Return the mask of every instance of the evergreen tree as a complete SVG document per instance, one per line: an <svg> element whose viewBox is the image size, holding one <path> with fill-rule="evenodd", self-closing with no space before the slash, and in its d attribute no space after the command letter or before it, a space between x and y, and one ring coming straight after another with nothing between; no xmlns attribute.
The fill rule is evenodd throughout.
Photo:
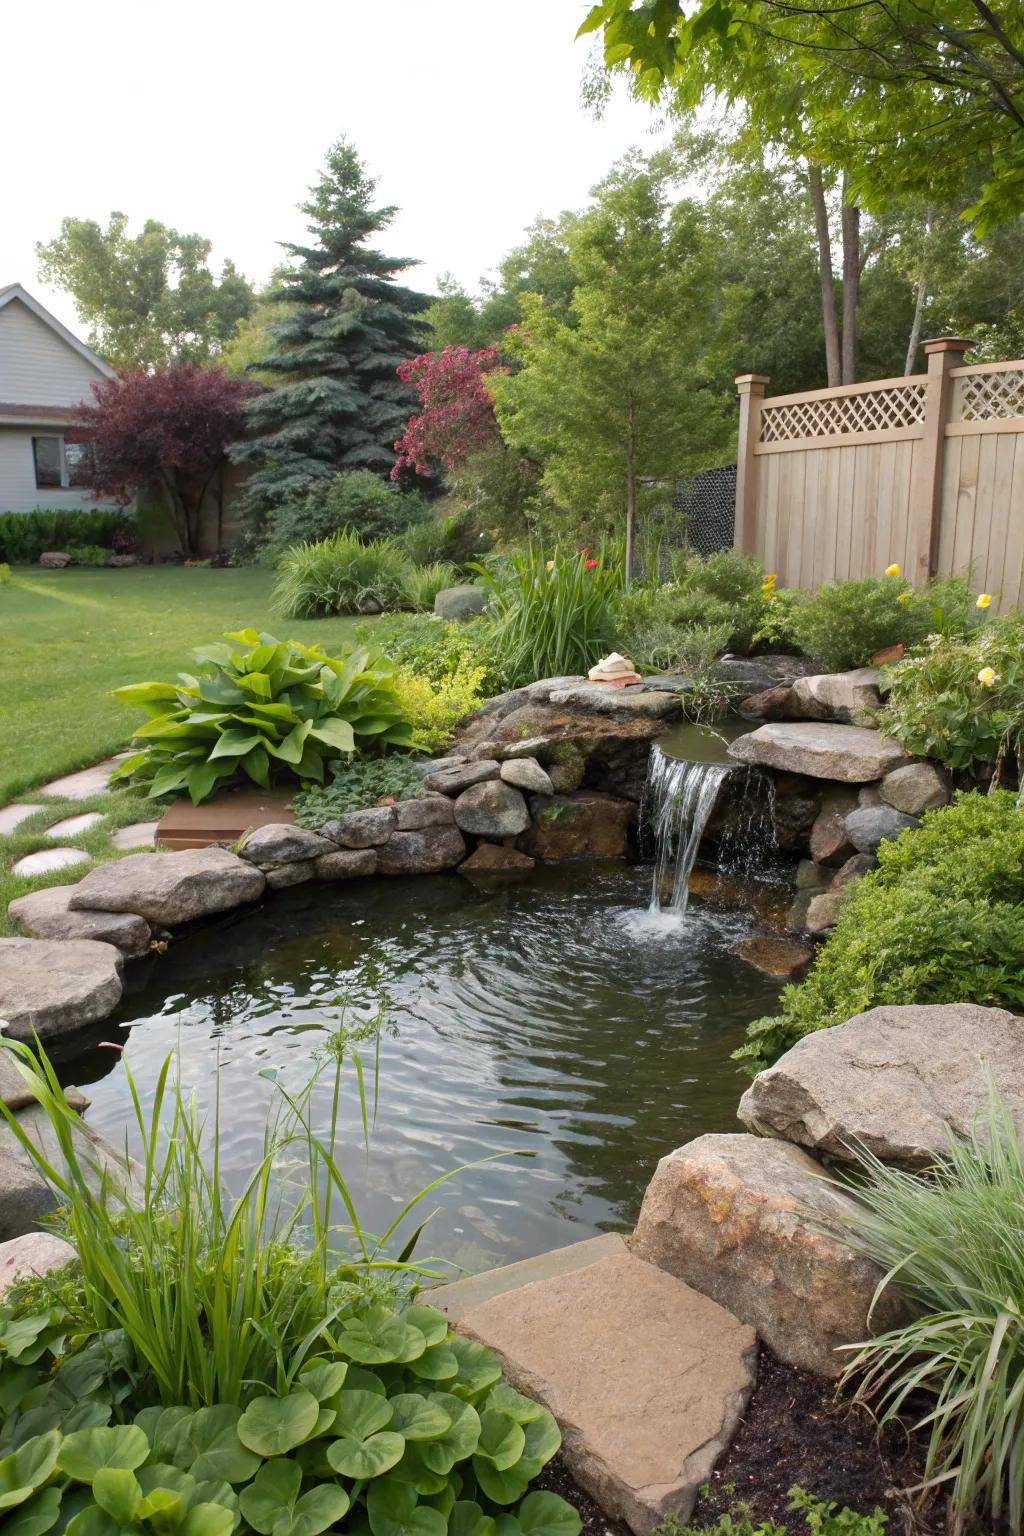
<svg viewBox="0 0 1024 1536"><path fill-rule="evenodd" d="M305 494L313 484L344 469L369 469L387 476L395 461L393 445L402 434L416 395L397 376L398 365L422 351L422 323L416 318L430 303L429 297L399 285L395 277L415 263L405 258L387 257L366 243L371 236L389 225L397 209L373 206L375 185L353 147L342 138L329 151L326 167L301 210L309 216L309 245L284 245L291 261L268 297L288 309L268 330L269 351L251 366L263 376L272 375L278 385L253 400L247 412L248 438L234 447L232 458L253 468L246 490L246 511L259 522L277 505Z"/></svg>

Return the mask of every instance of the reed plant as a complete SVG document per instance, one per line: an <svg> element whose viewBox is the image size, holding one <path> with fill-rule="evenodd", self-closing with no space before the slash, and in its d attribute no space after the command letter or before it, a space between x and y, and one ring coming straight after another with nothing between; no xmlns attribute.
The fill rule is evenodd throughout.
<svg viewBox="0 0 1024 1536"><path fill-rule="evenodd" d="M438 560L419 566L411 566L406 574L405 583L406 606L416 612L432 612L437 593L458 583L459 577L456 567L448 561Z"/></svg>
<svg viewBox="0 0 1024 1536"><path fill-rule="evenodd" d="M857 1154L866 1183L857 1191L859 1209L842 1222L845 1239L885 1271L878 1291L892 1283L906 1298L914 1315L909 1322L858 1346L844 1378L886 1423L917 1412L917 1429L929 1436L924 1487L949 1490L956 1530L980 1523L1019 1536L1024 1522L1024 1154L1014 1118L993 1091L989 1109L965 1140L951 1136L949 1150L926 1178L888 1166L863 1149Z"/></svg>
<svg viewBox="0 0 1024 1536"><path fill-rule="evenodd" d="M345 1064L349 1064L366 1139L375 1113L381 1029L387 1025L383 1000L374 1018L351 1027L343 1022L320 1054L315 1072L296 1094L274 1080L274 1103L266 1122L261 1155L236 1198L226 1193L220 1172L221 1099L218 1073L212 1119L205 1122L173 1071L174 1055L163 1061L147 1112L128 1061L124 1067L141 1161L101 1166L90 1150L46 1052L9 1039L0 1043L48 1116L58 1154L51 1156L0 1102L11 1131L61 1203L61 1226L78 1253L79 1270L69 1294L76 1332L102 1338L109 1329L123 1329L133 1354L137 1378L165 1404L242 1404L256 1382L279 1394L289 1391L304 1363L330 1344L332 1324L360 1293L409 1289L434 1271L411 1257L424 1222L389 1256L413 1213L449 1173L406 1201L384 1233L371 1236L360 1221L336 1151ZM313 1103L326 1089L329 1106L323 1131L315 1129ZM348 1251L339 1262L335 1215L343 1215ZM368 1036L374 1040L373 1061L366 1066L354 1043Z"/></svg>
<svg viewBox="0 0 1024 1536"><path fill-rule="evenodd" d="M478 563L472 567L491 591L489 606L493 614L492 636L503 686L511 689L545 677L582 674L613 647L616 631L616 605L624 582L619 550L604 547L594 556L586 549L546 556L542 550L533 546L525 552L512 555L496 569Z"/></svg>
<svg viewBox="0 0 1024 1536"><path fill-rule="evenodd" d="M273 605L284 617L293 619L314 618L330 615L396 609L409 606L406 591L412 568L411 562L399 545L389 538L363 542L353 529L344 529L322 541L297 544L285 552L278 563Z"/></svg>

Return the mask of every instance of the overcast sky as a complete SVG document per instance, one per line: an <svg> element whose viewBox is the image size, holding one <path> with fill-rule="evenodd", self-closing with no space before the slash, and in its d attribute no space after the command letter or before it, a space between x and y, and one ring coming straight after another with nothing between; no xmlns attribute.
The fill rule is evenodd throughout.
<svg viewBox="0 0 1024 1536"><path fill-rule="evenodd" d="M35 243L54 236L65 214L104 220L114 208L128 213L133 232L147 216L212 239L214 264L229 255L252 281L264 281L277 257L276 241L301 237L303 221L295 209L336 136L351 137L378 180L380 198L401 207L385 248L423 261L414 283L429 291L447 269L472 290L536 215L581 205L591 185L633 144L653 149L651 114L620 94L599 123L580 105L580 83L589 43L573 39L587 0L288 0L268 6L264 0L183 0L157 5L131 0L52 0L44 9L12 5L5 10L0 128L6 149L0 221L0 285L19 279L68 324L81 329L70 297L44 289L36 275Z"/></svg>

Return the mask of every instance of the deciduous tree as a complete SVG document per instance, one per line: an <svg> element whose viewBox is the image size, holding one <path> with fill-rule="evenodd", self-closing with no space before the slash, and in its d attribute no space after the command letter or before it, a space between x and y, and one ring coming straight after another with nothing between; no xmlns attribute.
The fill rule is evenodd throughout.
<svg viewBox="0 0 1024 1536"><path fill-rule="evenodd" d="M423 410L410 416L404 434L393 444L397 458L390 477L397 480L405 469L425 477L435 472L439 465L450 471L459 468L470 454L495 443L499 436L492 402L484 380L502 367L498 348L493 346L473 352L464 346L449 346L439 353L426 353L398 366L399 378L417 392Z"/></svg>

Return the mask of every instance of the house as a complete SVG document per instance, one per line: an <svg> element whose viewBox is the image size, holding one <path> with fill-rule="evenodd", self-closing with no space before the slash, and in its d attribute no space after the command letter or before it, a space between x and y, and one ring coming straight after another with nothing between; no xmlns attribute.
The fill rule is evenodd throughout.
<svg viewBox="0 0 1024 1536"><path fill-rule="evenodd" d="M64 326L18 283L0 287L0 512L29 512L36 508L73 510L97 505L75 482L81 448L69 440L74 405L91 398L92 383L113 376L114 370Z"/></svg>

